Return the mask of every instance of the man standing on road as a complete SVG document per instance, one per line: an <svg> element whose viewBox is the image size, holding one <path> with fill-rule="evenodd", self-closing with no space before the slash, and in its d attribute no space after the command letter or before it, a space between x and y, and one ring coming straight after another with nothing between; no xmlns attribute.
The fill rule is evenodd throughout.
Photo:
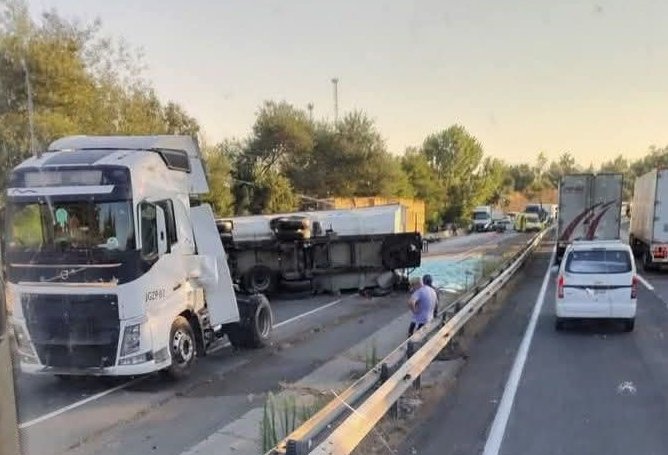
<svg viewBox="0 0 668 455"><path fill-rule="evenodd" d="M412 293L409 299L408 304L412 314L412 319L409 328L408 335L411 336L417 328L419 329L430 321L433 317L433 313L437 300L437 295L434 289L423 284L422 278L418 277L411 278L411 289Z"/></svg>

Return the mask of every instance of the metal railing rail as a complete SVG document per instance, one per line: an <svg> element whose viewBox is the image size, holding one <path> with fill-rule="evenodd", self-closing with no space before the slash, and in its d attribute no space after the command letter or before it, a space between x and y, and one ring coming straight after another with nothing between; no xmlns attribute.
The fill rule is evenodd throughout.
<svg viewBox="0 0 668 455"><path fill-rule="evenodd" d="M497 269L486 282L478 285L440 311L439 316L400 345L364 375L269 451L266 455L295 455L316 454L341 455L350 453L406 391L468 321L515 273L550 229L537 234L522 248ZM346 413L350 413L325 439L314 448L319 438L337 422ZM366 397L352 414L350 408Z"/></svg>

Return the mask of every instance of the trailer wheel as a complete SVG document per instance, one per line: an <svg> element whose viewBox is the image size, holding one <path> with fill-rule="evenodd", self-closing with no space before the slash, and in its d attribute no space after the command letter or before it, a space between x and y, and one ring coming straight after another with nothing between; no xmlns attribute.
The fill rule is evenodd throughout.
<svg viewBox="0 0 668 455"><path fill-rule="evenodd" d="M267 345L270 339L273 328L273 317L270 305L268 300L263 294L255 294L246 299L238 298L240 317L239 323L231 324L227 332L231 344L236 348L249 348L253 349L263 347Z"/></svg>
<svg viewBox="0 0 668 455"><path fill-rule="evenodd" d="M652 271L656 270L656 266L652 263L651 256L651 252L650 254L649 249L646 248L643 253L642 258L642 262L643 270L648 271Z"/></svg>
<svg viewBox="0 0 668 455"><path fill-rule="evenodd" d="M172 361L171 366L161 372L168 378L174 380L178 380L186 377L189 375L196 358L196 342L193 330L190 324L186 318L182 316L178 316L174 321L170 331L169 348Z"/></svg>
<svg viewBox="0 0 668 455"><path fill-rule="evenodd" d="M259 264L252 267L244 276L244 289L250 293L254 294L257 293L270 293L276 288L276 275L272 269L268 266Z"/></svg>

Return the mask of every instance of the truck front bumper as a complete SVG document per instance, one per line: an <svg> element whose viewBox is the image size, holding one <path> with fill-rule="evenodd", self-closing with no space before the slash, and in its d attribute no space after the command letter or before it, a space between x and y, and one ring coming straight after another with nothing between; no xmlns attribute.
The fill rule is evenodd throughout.
<svg viewBox="0 0 668 455"><path fill-rule="evenodd" d="M169 358L159 363L154 360L132 365L116 365L111 367L101 368L74 368L52 367L46 366L36 363L21 361L20 366L21 371L27 374L42 375L100 376L134 376L147 374L167 368L170 364Z"/></svg>

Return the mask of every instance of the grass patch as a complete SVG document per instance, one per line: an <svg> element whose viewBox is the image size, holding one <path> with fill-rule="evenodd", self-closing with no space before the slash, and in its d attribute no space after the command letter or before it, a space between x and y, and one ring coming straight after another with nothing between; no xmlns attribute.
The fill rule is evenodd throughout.
<svg viewBox="0 0 668 455"><path fill-rule="evenodd" d="M274 395L270 392L264 404L263 413L263 417L260 423L260 435L262 443L262 453L265 453L273 448L283 439L318 412L328 401L324 396L319 395L314 398L301 400L302 402L294 395L286 395L278 397Z"/></svg>

